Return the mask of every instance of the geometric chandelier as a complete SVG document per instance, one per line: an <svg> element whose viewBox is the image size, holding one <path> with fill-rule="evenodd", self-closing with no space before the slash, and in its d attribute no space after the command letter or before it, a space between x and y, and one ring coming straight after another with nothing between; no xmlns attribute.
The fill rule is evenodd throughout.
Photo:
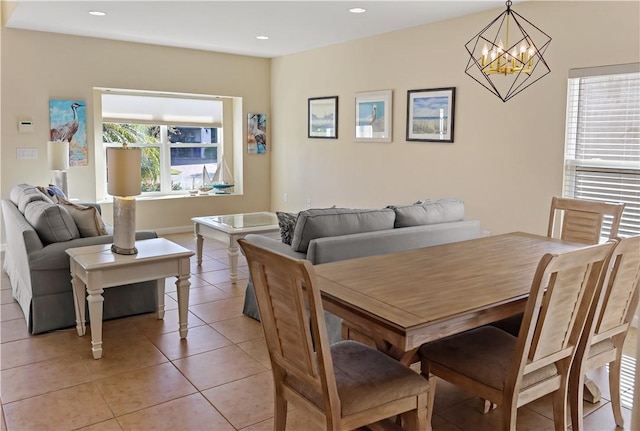
<svg viewBox="0 0 640 431"><path fill-rule="evenodd" d="M465 46L470 56L465 72L474 79L505 102L551 72L543 56L551 41L550 37L536 26L511 9L512 2L508 0L506 4L506 10L469 41Z"/></svg>

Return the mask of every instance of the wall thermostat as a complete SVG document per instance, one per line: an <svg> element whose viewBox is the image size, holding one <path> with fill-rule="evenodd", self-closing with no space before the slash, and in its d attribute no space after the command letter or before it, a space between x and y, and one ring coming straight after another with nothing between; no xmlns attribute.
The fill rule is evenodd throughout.
<svg viewBox="0 0 640 431"><path fill-rule="evenodd" d="M22 121L18 121L18 129L20 133L33 133L34 131L34 125L32 121L28 120L20 120Z"/></svg>

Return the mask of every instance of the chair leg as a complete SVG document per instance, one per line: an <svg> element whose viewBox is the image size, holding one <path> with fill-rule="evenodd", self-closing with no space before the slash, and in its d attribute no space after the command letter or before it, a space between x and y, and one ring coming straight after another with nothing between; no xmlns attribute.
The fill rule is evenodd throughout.
<svg viewBox="0 0 640 431"><path fill-rule="evenodd" d="M560 388L552 394L553 409L555 430L558 431L566 431L567 427L566 413L567 399L567 382L565 379L561 384Z"/></svg>
<svg viewBox="0 0 640 431"><path fill-rule="evenodd" d="M624 427L624 421L621 409L620 385L621 367L621 348L617 348L616 360L609 364L609 381L611 397L611 404L616 425L620 427Z"/></svg>
<svg viewBox="0 0 640 431"><path fill-rule="evenodd" d="M502 429L505 431L516 431L517 411L517 405L514 403L505 403L502 407Z"/></svg>
<svg viewBox="0 0 640 431"><path fill-rule="evenodd" d="M428 406L429 397L428 394L422 394L417 396L417 409L409 411L402 414L406 430L409 431L432 431Z"/></svg>
<svg viewBox="0 0 640 431"><path fill-rule="evenodd" d="M285 431L286 427L287 415L287 400L280 394L276 391L275 395L274 404L274 431Z"/></svg>
<svg viewBox="0 0 640 431"><path fill-rule="evenodd" d="M428 424L431 424L434 407L435 396L437 380L436 376L430 374L430 370L429 363L423 359L421 362L421 374L429 383L429 389L427 405L427 420Z"/></svg>
<svg viewBox="0 0 640 431"><path fill-rule="evenodd" d="M576 366L571 372L569 380L569 388L568 395L571 414L572 430L575 431L583 431L583 418L584 414L583 407L584 383L584 374L580 368Z"/></svg>

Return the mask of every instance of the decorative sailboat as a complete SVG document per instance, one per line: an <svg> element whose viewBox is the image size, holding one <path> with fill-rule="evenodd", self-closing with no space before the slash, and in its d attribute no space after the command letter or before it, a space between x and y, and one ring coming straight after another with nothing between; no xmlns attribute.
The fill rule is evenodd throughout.
<svg viewBox="0 0 640 431"><path fill-rule="evenodd" d="M201 185L198 190L199 190L201 194L206 194L213 189L212 181L205 166L203 166L202 178L202 182Z"/></svg>
<svg viewBox="0 0 640 431"><path fill-rule="evenodd" d="M233 177L228 166L224 160L224 156L221 156L218 165L218 167L214 175L212 187L213 186L216 194L229 194L231 189L234 185Z"/></svg>

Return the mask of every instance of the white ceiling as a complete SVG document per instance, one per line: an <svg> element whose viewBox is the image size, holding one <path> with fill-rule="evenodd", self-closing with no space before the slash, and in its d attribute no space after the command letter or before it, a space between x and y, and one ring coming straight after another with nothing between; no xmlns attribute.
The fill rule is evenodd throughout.
<svg viewBox="0 0 640 431"><path fill-rule="evenodd" d="M5 8L6 27L119 40L271 58L383 33L492 9L504 9L504 0L392 1L366 0L279 1L259 0L195 1L191 0L169 1L126 1L122 0L84 1L46 1L20 0ZM358 6L367 9L366 13L352 14L347 9ZM99 10L108 13L103 18L87 14L91 10ZM270 40L256 40L257 35L268 35ZM471 38L479 29L469 29Z"/></svg>

